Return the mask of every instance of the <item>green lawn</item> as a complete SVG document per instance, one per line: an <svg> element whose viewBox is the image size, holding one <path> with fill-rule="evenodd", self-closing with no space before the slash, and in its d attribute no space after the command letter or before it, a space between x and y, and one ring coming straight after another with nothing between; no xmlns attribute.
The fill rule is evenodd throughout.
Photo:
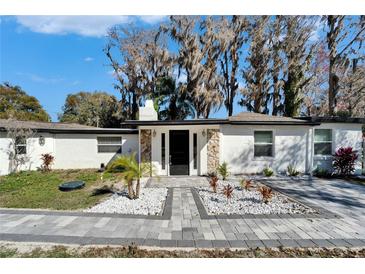
<svg viewBox="0 0 365 274"><path fill-rule="evenodd" d="M57 170L49 172L29 171L0 177L0 207L15 208L37 208L61 210L71 210L87 208L94 205L109 194L93 195L93 190L104 185L106 180L115 180L115 174L104 173L104 182L99 179L101 174L94 170ZM58 190L58 185L64 181L80 180L85 181L85 186L83 189L67 192L62 192Z"/></svg>

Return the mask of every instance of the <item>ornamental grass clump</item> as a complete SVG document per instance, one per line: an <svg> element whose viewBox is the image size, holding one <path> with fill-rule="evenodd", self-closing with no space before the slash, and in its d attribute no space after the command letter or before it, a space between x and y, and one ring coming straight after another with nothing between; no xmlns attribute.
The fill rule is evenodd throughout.
<svg viewBox="0 0 365 274"><path fill-rule="evenodd" d="M269 167L265 167L263 170L263 174L267 177L270 177L274 175L274 171Z"/></svg>
<svg viewBox="0 0 365 274"><path fill-rule="evenodd" d="M356 160L358 159L358 156L356 151L354 151L352 147L342 147L337 150L333 156L334 157L332 165L333 165L334 172L339 175L346 176L352 175L353 171L354 173Z"/></svg>
<svg viewBox="0 0 365 274"><path fill-rule="evenodd" d="M273 193L271 188L266 186L262 186L258 188L258 191L261 193L263 202L266 204L272 199Z"/></svg>
<svg viewBox="0 0 365 274"><path fill-rule="evenodd" d="M224 182L226 179L229 175L229 171L228 164L225 162L222 163L222 164L218 166L217 170L220 176L221 176Z"/></svg>
<svg viewBox="0 0 365 274"><path fill-rule="evenodd" d="M227 204L231 198L232 198L234 189L229 183L228 185L224 186L223 191L224 196L227 198Z"/></svg>
<svg viewBox="0 0 365 274"><path fill-rule="evenodd" d="M296 170L295 166L291 165L288 165L287 170L287 175L290 176L295 177L299 175L300 174L298 170Z"/></svg>

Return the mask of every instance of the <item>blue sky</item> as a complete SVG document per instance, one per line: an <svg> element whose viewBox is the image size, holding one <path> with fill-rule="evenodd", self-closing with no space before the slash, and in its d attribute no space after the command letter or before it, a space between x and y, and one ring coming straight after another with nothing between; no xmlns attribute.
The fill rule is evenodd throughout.
<svg viewBox="0 0 365 274"><path fill-rule="evenodd" d="M112 68L108 67L108 62L102 50L106 43L105 34L106 29L117 23L127 23L135 20L137 25L150 26L167 18L159 16L133 17L125 16L98 16L76 17L48 16L44 17L29 16L25 17L1 17L0 82L7 81L14 85L19 85L29 94L35 96L50 115L53 121L57 121L57 113L61 112L61 108L68 94L80 91L90 91L101 90L115 95L119 98L119 93L112 88L114 80L110 72Z"/></svg>
<svg viewBox="0 0 365 274"><path fill-rule="evenodd" d="M35 96L50 115L53 121L57 121L57 114L61 112L61 108L68 94L83 91L105 91L118 97L119 93L113 89L114 80L106 57L102 50L106 43L105 33L113 25L133 22L137 25L148 28L167 20L167 16L6 16L2 16L0 23L1 38L0 47L0 82L9 82L14 85L19 85L29 94ZM226 117L226 111L223 106L218 112L212 113L210 117ZM238 98L236 99L235 113L245 110L237 104Z"/></svg>

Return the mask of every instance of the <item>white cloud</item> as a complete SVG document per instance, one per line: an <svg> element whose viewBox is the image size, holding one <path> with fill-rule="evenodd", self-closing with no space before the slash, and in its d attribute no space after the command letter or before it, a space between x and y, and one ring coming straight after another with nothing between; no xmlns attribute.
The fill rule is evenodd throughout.
<svg viewBox="0 0 365 274"><path fill-rule="evenodd" d="M124 24L134 22L138 20L145 23L153 25L166 19L166 16L16 16L17 23L26 28L34 32L48 34L57 34L61 35L68 34L77 34L82 36L97 37L101 37L107 34L108 29L117 24Z"/></svg>
<svg viewBox="0 0 365 274"><path fill-rule="evenodd" d="M94 60L94 58L90 57L85 57L84 60L86 62L90 62Z"/></svg>
<svg viewBox="0 0 365 274"><path fill-rule="evenodd" d="M146 15L144 16L139 16L139 19L144 22L148 24L152 24L151 25L158 23L167 19L167 16L161 15Z"/></svg>
<svg viewBox="0 0 365 274"><path fill-rule="evenodd" d="M28 79L33 82L39 83L50 84L58 83L64 80L63 78L57 77L47 77L41 76L37 74L31 73L26 73L20 72L16 74L23 77L24 77Z"/></svg>
<svg viewBox="0 0 365 274"><path fill-rule="evenodd" d="M84 36L99 37L106 35L108 29L113 26L117 24L121 24L131 22L132 18L128 16L17 16L16 19L19 24L24 27L29 29L34 32L49 34L76 34Z"/></svg>

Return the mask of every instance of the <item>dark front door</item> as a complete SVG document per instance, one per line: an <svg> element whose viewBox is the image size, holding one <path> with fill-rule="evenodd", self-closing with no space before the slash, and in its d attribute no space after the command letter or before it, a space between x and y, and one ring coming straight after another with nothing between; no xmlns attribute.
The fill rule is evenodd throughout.
<svg viewBox="0 0 365 274"><path fill-rule="evenodd" d="M169 140L170 162L170 175L189 175L189 130L171 130L169 133Z"/></svg>

